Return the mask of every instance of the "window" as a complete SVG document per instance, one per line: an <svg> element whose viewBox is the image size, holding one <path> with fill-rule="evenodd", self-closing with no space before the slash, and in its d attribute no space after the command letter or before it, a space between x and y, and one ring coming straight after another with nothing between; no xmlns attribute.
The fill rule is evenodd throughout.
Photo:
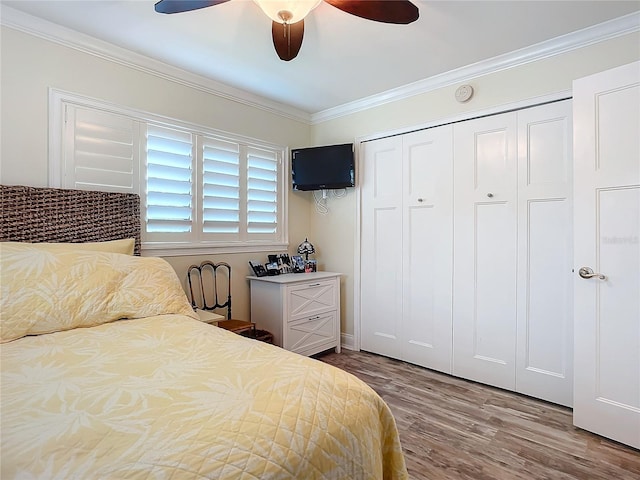
<svg viewBox="0 0 640 480"><path fill-rule="evenodd" d="M201 127L88 101L71 100L59 94L60 137L59 154L51 157L51 186L136 193L141 195L143 249L159 250L158 254L197 253L215 248L225 252L242 251L269 251L286 247L285 148L252 139L214 131ZM52 131L56 128L53 120Z"/></svg>
<svg viewBox="0 0 640 480"><path fill-rule="evenodd" d="M146 125L146 201L146 235L148 240L188 241L193 231L194 221L193 208L194 204L193 173L194 168L192 138L190 133L152 125Z"/></svg>

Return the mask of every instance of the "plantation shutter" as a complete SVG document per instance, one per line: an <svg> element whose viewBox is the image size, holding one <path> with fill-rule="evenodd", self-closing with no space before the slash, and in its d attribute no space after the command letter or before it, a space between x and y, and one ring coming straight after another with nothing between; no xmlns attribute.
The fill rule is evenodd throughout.
<svg viewBox="0 0 640 480"><path fill-rule="evenodd" d="M247 147L247 233L248 239L259 239L274 238L278 231L278 169L279 159L276 151L260 149L253 147Z"/></svg>
<svg viewBox="0 0 640 480"><path fill-rule="evenodd" d="M241 187L240 168L240 147L238 143L205 137L202 140L202 154L203 158L202 165L202 229L204 234L216 234L221 235L232 234L236 238L240 231Z"/></svg>
<svg viewBox="0 0 640 480"><path fill-rule="evenodd" d="M54 187L134 193L141 195L142 248L169 255L198 250L209 252L219 247L229 252L271 251L287 247L287 214L285 148L257 140L132 110L69 94L56 92L50 122L53 141L49 161L49 183Z"/></svg>
<svg viewBox="0 0 640 480"><path fill-rule="evenodd" d="M146 230L149 239L160 240L164 238L171 239L180 239L182 233L184 237L192 238L188 235L192 232L194 221L194 209L192 139L191 133L150 124L147 126L146 151Z"/></svg>
<svg viewBox="0 0 640 480"><path fill-rule="evenodd" d="M95 109L84 108L74 105L65 105L65 125L64 162L62 174L62 186L69 188L130 193L137 193L139 178L139 153L138 144L139 123L128 117Z"/></svg>

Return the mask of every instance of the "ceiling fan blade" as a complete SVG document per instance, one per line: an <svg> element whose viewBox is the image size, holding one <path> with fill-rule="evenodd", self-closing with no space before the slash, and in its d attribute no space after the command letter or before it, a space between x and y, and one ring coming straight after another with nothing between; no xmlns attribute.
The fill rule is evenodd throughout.
<svg viewBox="0 0 640 480"><path fill-rule="evenodd" d="M304 31L304 19L292 24L284 24L273 21L272 24L272 34L274 47L279 58L285 61L289 61L297 56L302 44Z"/></svg>
<svg viewBox="0 0 640 480"><path fill-rule="evenodd" d="M216 5L226 2L230 0L161 0L156 3L154 8L157 13L163 13L168 14L186 12Z"/></svg>
<svg viewBox="0 0 640 480"><path fill-rule="evenodd" d="M418 9L414 4L407 0L325 0L325 2L330 4L335 7L350 14L363 18L379 22L397 24L408 24L414 22L419 18L419 13Z"/></svg>

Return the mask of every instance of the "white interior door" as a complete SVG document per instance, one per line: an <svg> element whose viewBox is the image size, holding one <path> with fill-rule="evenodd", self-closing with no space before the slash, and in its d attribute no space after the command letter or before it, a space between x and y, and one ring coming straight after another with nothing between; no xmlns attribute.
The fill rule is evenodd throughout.
<svg viewBox="0 0 640 480"><path fill-rule="evenodd" d="M524 109L518 112L518 242L516 391L571 407L573 396L573 284L572 169L572 108L570 99L560 102Z"/></svg>
<svg viewBox="0 0 640 480"><path fill-rule="evenodd" d="M400 330L403 311L402 294L402 138L398 136L362 143L361 148L362 167L360 171L361 203L362 214L361 220L361 349L396 358L401 358L401 349Z"/></svg>
<svg viewBox="0 0 640 480"><path fill-rule="evenodd" d="M454 338L453 371L454 375L511 390L515 389L516 311L516 212L517 164L516 141L516 113L508 113L459 123L454 128L454 229L453 312Z"/></svg>
<svg viewBox="0 0 640 480"><path fill-rule="evenodd" d="M453 163L452 142L453 126L447 125L403 135L403 166L404 170L403 193L403 306L402 329L402 360L451 374L452 326L451 312L452 306L452 257L453 239L452 188Z"/></svg>
<svg viewBox="0 0 640 480"><path fill-rule="evenodd" d="M575 214L574 266L575 356L574 419L575 425L640 449L640 133L640 61L574 81L574 172ZM578 270L584 267L591 269L581 275Z"/></svg>

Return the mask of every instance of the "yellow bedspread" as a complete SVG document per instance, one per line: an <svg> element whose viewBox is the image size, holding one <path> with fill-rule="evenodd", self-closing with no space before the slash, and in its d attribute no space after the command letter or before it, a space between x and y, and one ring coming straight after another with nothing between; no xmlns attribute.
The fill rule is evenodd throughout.
<svg viewBox="0 0 640 480"><path fill-rule="evenodd" d="M21 338L1 345L1 478L86 479L374 479L408 478L395 424L387 405L365 383L336 368L202 323L182 315L161 315Z"/></svg>

